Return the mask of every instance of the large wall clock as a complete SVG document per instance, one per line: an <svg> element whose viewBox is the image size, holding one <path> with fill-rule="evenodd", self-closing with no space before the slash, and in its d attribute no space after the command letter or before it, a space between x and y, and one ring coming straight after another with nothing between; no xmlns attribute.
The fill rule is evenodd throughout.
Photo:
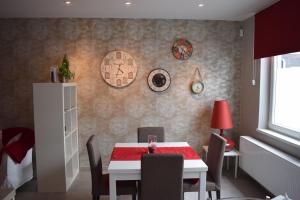
<svg viewBox="0 0 300 200"><path fill-rule="evenodd" d="M126 52L122 51L111 51L106 55L102 61L101 66L101 73L103 78L105 82L111 86L118 88L121 88L127 86L132 83L135 79L137 74L137 66L135 61L131 55Z"/></svg>
<svg viewBox="0 0 300 200"><path fill-rule="evenodd" d="M151 90L155 91L156 92L162 92L168 89L170 85L171 81L170 75L169 74L166 70L158 68L151 71L148 77L148 84Z"/></svg>
<svg viewBox="0 0 300 200"><path fill-rule="evenodd" d="M186 60L191 57L193 50L192 44L187 40L183 38L181 38L174 41L172 48L172 52L174 57L179 60Z"/></svg>

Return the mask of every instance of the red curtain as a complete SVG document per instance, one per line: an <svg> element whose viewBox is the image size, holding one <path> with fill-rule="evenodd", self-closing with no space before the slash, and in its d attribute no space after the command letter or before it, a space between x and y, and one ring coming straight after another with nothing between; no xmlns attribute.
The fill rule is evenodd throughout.
<svg viewBox="0 0 300 200"><path fill-rule="evenodd" d="M256 59L278 55L300 51L300 0L281 0L255 15L255 30L254 53L254 58Z"/></svg>

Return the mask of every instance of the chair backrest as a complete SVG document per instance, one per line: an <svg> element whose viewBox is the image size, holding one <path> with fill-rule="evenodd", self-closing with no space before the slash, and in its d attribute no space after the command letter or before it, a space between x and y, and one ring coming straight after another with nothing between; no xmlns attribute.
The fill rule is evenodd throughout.
<svg viewBox="0 0 300 200"><path fill-rule="evenodd" d="M182 200L183 193L182 189L183 185L183 156L179 154L143 154L141 162L141 200L168 200L166 199L175 200Z"/></svg>
<svg viewBox="0 0 300 200"><path fill-rule="evenodd" d="M165 140L164 132L164 128L162 127L139 127L138 130L138 142L148 142L148 135L156 135L157 137L157 142L164 142Z"/></svg>
<svg viewBox="0 0 300 200"><path fill-rule="evenodd" d="M94 195L98 195L100 192L100 186L102 175L102 163L100 151L99 146L98 137L94 135L92 135L88 140L86 144L88 153L90 166L92 183L92 194Z"/></svg>
<svg viewBox="0 0 300 200"><path fill-rule="evenodd" d="M215 183L219 188L220 186L221 176L222 172L223 160L226 142L224 138L214 133L212 133L211 136L209 143L206 163L208 167L208 172L209 174L213 179Z"/></svg>

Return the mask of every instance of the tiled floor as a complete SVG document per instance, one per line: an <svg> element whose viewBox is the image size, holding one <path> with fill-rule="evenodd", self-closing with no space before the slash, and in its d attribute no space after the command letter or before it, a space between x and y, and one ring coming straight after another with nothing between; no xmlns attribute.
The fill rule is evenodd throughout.
<svg viewBox="0 0 300 200"><path fill-rule="evenodd" d="M82 169L79 174L79 175L67 193L40 193L36 192L36 181L33 180L23 186L17 190L16 200L79 200L91 200L91 187L90 172L86 169ZM264 198L269 193L261 187L258 183L253 180L246 174L240 171L237 179L233 179L233 170L229 171L223 170L222 185L222 191L221 196L222 198L231 197L249 197ZM185 193L185 200L197 200L197 193ZM118 200L129 200L132 198L129 196L121 196ZM101 197L101 200L108 200L108 197ZM212 198L215 198L214 193Z"/></svg>

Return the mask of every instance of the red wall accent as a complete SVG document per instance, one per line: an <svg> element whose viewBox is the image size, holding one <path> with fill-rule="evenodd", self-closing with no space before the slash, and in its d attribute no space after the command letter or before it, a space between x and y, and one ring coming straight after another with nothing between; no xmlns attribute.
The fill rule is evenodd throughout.
<svg viewBox="0 0 300 200"><path fill-rule="evenodd" d="M255 30L254 53L254 58L256 59L289 53L296 52L300 51L300 0L281 0L255 15Z"/></svg>

